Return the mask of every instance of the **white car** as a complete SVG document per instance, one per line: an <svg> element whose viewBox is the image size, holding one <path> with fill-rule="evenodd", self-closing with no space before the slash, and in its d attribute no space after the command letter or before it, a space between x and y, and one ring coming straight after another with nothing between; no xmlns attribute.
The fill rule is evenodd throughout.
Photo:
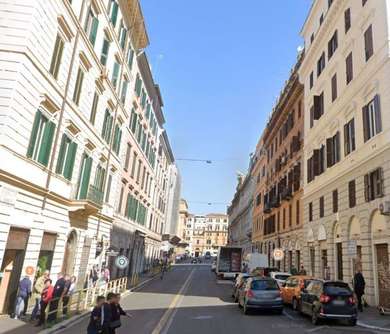
<svg viewBox="0 0 390 334"><path fill-rule="evenodd" d="M271 272L270 275L270 277L276 280L279 286L280 287L284 286L284 285L286 281L291 275L290 273L284 272Z"/></svg>

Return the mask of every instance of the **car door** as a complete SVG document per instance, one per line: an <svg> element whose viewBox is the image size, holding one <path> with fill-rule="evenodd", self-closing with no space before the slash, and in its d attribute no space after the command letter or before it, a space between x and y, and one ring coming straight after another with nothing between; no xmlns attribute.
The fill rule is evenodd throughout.
<svg viewBox="0 0 390 334"><path fill-rule="evenodd" d="M313 284L312 284L309 296L309 302L307 305L308 309L307 307L308 314L312 314L315 307L318 306L318 302L322 291L322 282L320 281L313 281Z"/></svg>
<svg viewBox="0 0 390 334"><path fill-rule="evenodd" d="M248 282L250 285L250 279L248 279L239 289L239 294L238 292L239 299L238 297L239 304L243 305L244 303L244 298L247 288Z"/></svg>
<svg viewBox="0 0 390 334"><path fill-rule="evenodd" d="M289 303L290 295L290 287L289 289L291 279L287 279L285 285L281 287L282 298L283 298L284 303Z"/></svg>
<svg viewBox="0 0 390 334"><path fill-rule="evenodd" d="M301 293L301 308L302 312L306 314L310 314L311 312L311 301L310 303L312 290L314 283L315 282L310 282L306 289L304 289Z"/></svg>

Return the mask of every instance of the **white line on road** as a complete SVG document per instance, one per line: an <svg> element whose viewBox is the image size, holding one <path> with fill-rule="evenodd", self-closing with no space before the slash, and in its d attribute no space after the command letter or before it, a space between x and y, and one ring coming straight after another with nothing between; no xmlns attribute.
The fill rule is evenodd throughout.
<svg viewBox="0 0 390 334"><path fill-rule="evenodd" d="M189 275L185 282L170 304L157 325L153 331L152 334L164 334L168 333L168 331L171 325L176 313L177 313L178 307L176 307L180 305L185 293L187 290L189 286L191 280L195 270L194 268Z"/></svg>
<svg viewBox="0 0 390 334"><path fill-rule="evenodd" d="M318 327L304 331L307 333L311 333L319 331L323 329L331 328L328 326L320 326Z"/></svg>
<svg viewBox="0 0 390 334"><path fill-rule="evenodd" d="M294 317L285 310L283 310L283 315L284 315L291 320L298 320L298 319Z"/></svg>

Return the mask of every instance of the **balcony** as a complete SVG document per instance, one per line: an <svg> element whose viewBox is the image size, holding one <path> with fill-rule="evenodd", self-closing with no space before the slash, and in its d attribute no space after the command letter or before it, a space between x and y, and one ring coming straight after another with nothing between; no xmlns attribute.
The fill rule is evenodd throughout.
<svg viewBox="0 0 390 334"><path fill-rule="evenodd" d="M104 193L98 189L98 188L93 185L89 185L87 196L87 200L88 200L99 206L102 206L103 201Z"/></svg>
<svg viewBox="0 0 390 334"><path fill-rule="evenodd" d="M282 200L286 200L289 201L292 197L292 193L291 189L287 188L286 188L282 190L281 194L281 198Z"/></svg>
<svg viewBox="0 0 390 334"><path fill-rule="evenodd" d="M266 202L264 205L263 212L266 213L270 213L271 211L271 206L269 202Z"/></svg>
<svg viewBox="0 0 390 334"><path fill-rule="evenodd" d="M280 201L277 199L272 199L270 203L271 204L271 208L278 208L280 205Z"/></svg>

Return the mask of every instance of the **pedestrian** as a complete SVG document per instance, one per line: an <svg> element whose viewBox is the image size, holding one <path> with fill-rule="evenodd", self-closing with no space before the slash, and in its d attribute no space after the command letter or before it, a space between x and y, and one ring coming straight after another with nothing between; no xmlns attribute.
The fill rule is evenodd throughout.
<svg viewBox="0 0 390 334"><path fill-rule="evenodd" d="M92 311L90 315L90 320L87 329L87 334L98 334L102 333L103 329L104 317L104 311L102 311L103 306L105 303L105 297L103 296L98 296L96 302L96 304Z"/></svg>
<svg viewBox="0 0 390 334"><path fill-rule="evenodd" d="M49 304L53 297L53 294L54 288L52 285L52 280L50 279L46 279L44 283L44 287L41 295L40 308L40 312L39 321L37 325L35 326L40 326L44 324L45 320L46 308L48 304Z"/></svg>
<svg viewBox="0 0 390 334"><path fill-rule="evenodd" d="M35 301L35 303L31 316L31 321L34 321L39 313L40 309L41 294L45 286L45 281L50 278L49 277L50 273L47 269L43 274L36 279L33 290L33 297Z"/></svg>
<svg viewBox="0 0 390 334"><path fill-rule="evenodd" d="M97 265L94 265L91 270L90 273L90 278L92 282L92 286L95 286L97 281L98 281L99 277L98 272Z"/></svg>
<svg viewBox="0 0 390 334"><path fill-rule="evenodd" d="M110 334L115 334L115 330L120 327L122 326L120 317L122 316L126 316L130 317L130 315L125 312L122 308L120 304L120 295L121 294L117 293L113 295L111 299L110 297L111 315L110 330Z"/></svg>
<svg viewBox="0 0 390 334"><path fill-rule="evenodd" d="M356 295L358 303L358 310L363 313L363 309L362 298L365 292L365 280L362 274L360 269L357 269L353 280L354 291Z"/></svg>
<svg viewBox="0 0 390 334"><path fill-rule="evenodd" d="M68 304L72 294L73 294L75 288L76 278L75 276L70 277L69 275L65 275L65 287L62 299L62 308L63 316L66 316L68 312Z"/></svg>
<svg viewBox="0 0 390 334"><path fill-rule="evenodd" d="M53 296L49 309L48 322L52 322L56 321L57 318L58 308L59 303L63 296L65 289L65 285L66 281L65 278L61 272L57 274L57 280L54 286L53 291Z"/></svg>
<svg viewBox="0 0 390 334"><path fill-rule="evenodd" d="M107 284L110 280L110 271L108 267L104 267L103 271L103 275L106 282Z"/></svg>
<svg viewBox="0 0 390 334"><path fill-rule="evenodd" d="M299 275L307 275L307 273L303 265L301 265L299 273Z"/></svg>
<svg viewBox="0 0 390 334"><path fill-rule="evenodd" d="M25 315L24 310L27 309L26 305L27 305L29 297L31 296L31 282L30 277L26 275L19 283L19 285L15 306L15 310L14 319L18 319L21 315Z"/></svg>

